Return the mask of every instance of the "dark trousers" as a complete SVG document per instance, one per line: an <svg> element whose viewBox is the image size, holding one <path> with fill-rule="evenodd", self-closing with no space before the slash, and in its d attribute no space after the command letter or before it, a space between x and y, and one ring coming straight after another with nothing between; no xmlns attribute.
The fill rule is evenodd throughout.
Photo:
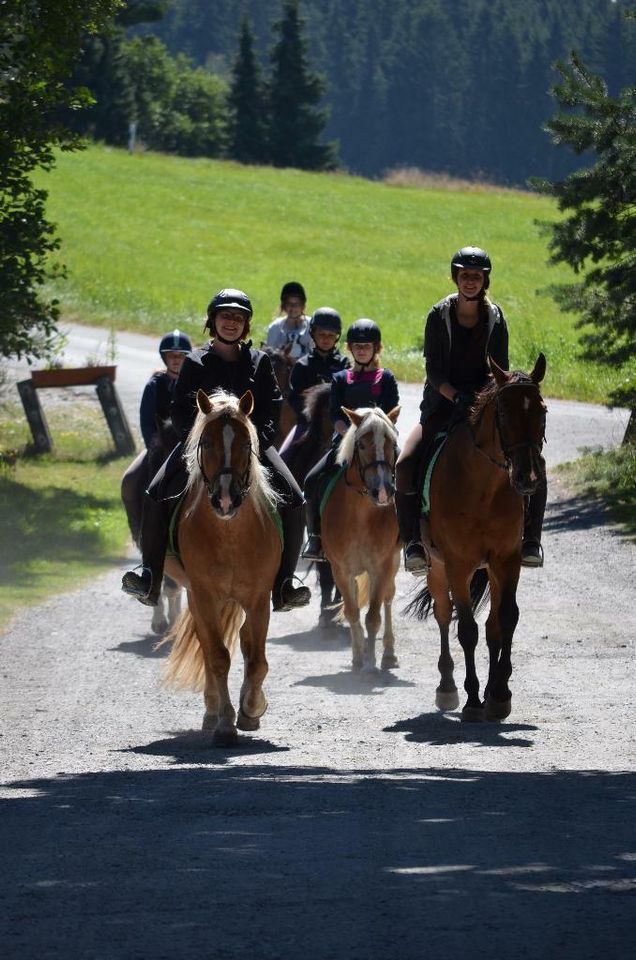
<svg viewBox="0 0 636 960"><path fill-rule="evenodd" d="M182 457L183 444L179 444L171 453L150 483L144 498L141 538L142 563L152 571L154 585L159 583L162 577L172 515L187 482L187 473ZM303 496L301 490L274 447L270 447L261 455L261 460L270 472L270 481L275 489L284 499L278 506L284 537L284 545L279 569L274 586L274 590L280 589L283 583L294 575L302 544L303 526Z"/></svg>
<svg viewBox="0 0 636 960"><path fill-rule="evenodd" d="M308 534L321 534L321 527L320 504L328 483L335 469L338 445L334 444L329 450L318 462L306 476L304 486L304 493L306 502L305 515Z"/></svg>

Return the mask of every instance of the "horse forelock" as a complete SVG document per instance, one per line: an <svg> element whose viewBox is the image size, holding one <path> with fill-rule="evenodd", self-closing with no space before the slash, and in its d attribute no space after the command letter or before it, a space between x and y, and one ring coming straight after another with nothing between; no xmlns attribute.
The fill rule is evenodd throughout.
<svg viewBox="0 0 636 960"><path fill-rule="evenodd" d="M187 490L193 487L205 479L200 465L199 448L200 442L207 425L220 419L235 420L242 424L247 431L251 445L250 468L249 478L251 486L248 496L254 497L255 505L260 512L278 502L279 497L271 485L265 469L259 459L259 443L256 429L249 417L244 414L239 405L239 399L234 395L218 389L209 396L212 408L209 413L198 412L184 447L183 458L186 464L188 475ZM223 436L220 442L224 442Z"/></svg>
<svg viewBox="0 0 636 960"><path fill-rule="evenodd" d="M377 449L378 444L383 444L387 435L395 443L397 443L397 429L387 415L378 406L369 408L361 408L356 411L362 418L359 427L352 423L342 441L337 456L337 463L351 463L355 451L356 437L372 428L374 435L374 443Z"/></svg>

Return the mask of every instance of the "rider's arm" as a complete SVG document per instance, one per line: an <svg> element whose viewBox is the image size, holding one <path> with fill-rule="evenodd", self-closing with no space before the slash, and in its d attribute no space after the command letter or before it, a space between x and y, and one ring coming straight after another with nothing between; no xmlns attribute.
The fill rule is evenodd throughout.
<svg viewBox="0 0 636 960"><path fill-rule="evenodd" d="M203 368L201 362L196 353L186 356L175 384L172 401L170 409L173 426L180 440L186 440L196 416L197 411L196 404L196 394L202 382Z"/></svg>
<svg viewBox="0 0 636 960"><path fill-rule="evenodd" d="M290 375L287 401L292 408L299 419L303 419L303 414L305 399L303 395L309 384L309 369L306 363L299 361L292 367Z"/></svg>
<svg viewBox="0 0 636 960"><path fill-rule="evenodd" d="M142 435L146 448L149 448L157 429L155 416L157 404L157 386L155 377L152 377L145 386L142 396L140 406L140 427Z"/></svg>
<svg viewBox="0 0 636 960"><path fill-rule="evenodd" d="M263 353L259 353L254 378L254 408L251 418L258 432L261 452L271 446L274 442L282 404L282 397L278 383L275 376L269 356Z"/></svg>

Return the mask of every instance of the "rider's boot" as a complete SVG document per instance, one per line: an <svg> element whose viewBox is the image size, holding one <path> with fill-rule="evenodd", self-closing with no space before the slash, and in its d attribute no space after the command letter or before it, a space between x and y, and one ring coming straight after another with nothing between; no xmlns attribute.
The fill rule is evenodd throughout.
<svg viewBox="0 0 636 960"><path fill-rule="evenodd" d="M430 560L421 539L420 529L419 498L416 493L404 493L397 491L395 497L396 508L400 535L404 545L404 566L406 571L411 573L415 576L422 576L426 574L430 566Z"/></svg>
<svg viewBox="0 0 636 960"><path fill-rule="evenodd" d="M144 503L141 533L142 567L140 572L129 571L122 577L122 590L146 605L154 606L158 603L161 587L165 555L168 539L169 517L165 504L154 500L147 492L144 497Z"/></svg>
<svg viewBox="0 0 636 960"><path fill-rule="evenodd" d="M309 588L303 585L296 587L293 581L302 543L303 523L303 505L285 505L280 507L280 515L283 529L284 543L280 566L274 584L272 594L272 607L275 612L288 611L294 608L305 606L310 602L311 594Z"/></svg>

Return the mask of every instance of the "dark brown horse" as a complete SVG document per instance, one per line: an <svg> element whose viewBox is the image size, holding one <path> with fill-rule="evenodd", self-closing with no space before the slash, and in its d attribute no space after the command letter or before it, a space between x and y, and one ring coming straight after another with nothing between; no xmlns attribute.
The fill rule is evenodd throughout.
<svg viewBox="0 0 636 960"><path fill-rule="evenodd" d="M296 416L288 401L289 389L289 381L292 368L296 361L291 352L291 345L280 348L274 348L262 343L260 349L269 356L283 399L277 432L273 443L278 449L296 422Z"/></svg>
<svg viewBox="0 0 636 960"><path fill-rule="evenodd" d="M442 638L439 665L441 680L435 700L439 709L453 709L459 704L449 646L449 627L454 609L458 622L458 637L464 653L466 703L462 712L462 720L504 720L511 711L511 695L508 684L512 671L511 646L519 615L516 597L520 566L525 497L533 492L546 472L541 453L545 430L546 408L539 389L547 363L541 353L531 373L505 372L490 358L493 379L477 397L468 421L453 429L433 471L430 488L430 524L422 523L423 540L428 541L432 562L426 587L408 607L424 620L432 608ZM490 609L486 624L486 638L489 651L489 673L482 704L474 659L479 630L473 615L490 587Z"/></svg>
<svg viewBox="0 0 636 960"><path fill-rule="evenodd" d="M302 489L307 474L329 449L333 434L333 423L330 416L330 398L331 388L329 383L319 383L307 389L304 394L304 414L308 425L304 432L281 452L294 477ZM321 593L321 610L319 616L319 626L327 628L339 626L335 619L334 605L340 601L340 595L336 587L330 564L325 561L316 564ZM300 427L295 427L298 432Z"/></svg>

